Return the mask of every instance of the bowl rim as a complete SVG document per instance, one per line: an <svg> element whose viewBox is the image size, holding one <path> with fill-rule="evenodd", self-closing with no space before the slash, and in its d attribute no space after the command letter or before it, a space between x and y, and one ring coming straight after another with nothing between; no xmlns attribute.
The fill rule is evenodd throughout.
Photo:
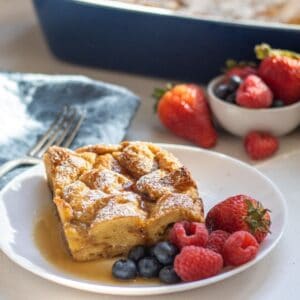
<svg viewBox="0 0 300 300"><path fill-rule="evenodd" d="M209 82L207 86L207 92L209 100L213 99L216 102L220 101L219 102L223 104L221 105L233 107L238 110L245 111L243 112L258 113L266 112L270 113L273 112L273 113L292 110L296 108L300 108L300 101L297 102L292 104L281 107L273 108L275 107L265 108L260 108L258 109L242 107L235 104L233 104L226 102L218 97L217 97L213 91L214 87L223 79L224 79L225 75L220 75L216 77L215 77L211 80Z"/></svg>

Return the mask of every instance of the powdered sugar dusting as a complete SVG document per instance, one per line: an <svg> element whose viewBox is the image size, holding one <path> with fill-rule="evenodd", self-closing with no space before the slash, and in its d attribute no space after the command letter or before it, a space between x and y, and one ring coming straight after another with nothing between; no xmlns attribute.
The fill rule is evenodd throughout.
<svg viewBox="0 0 300 300"><path fill-rule="evenodd" d="M157 170L153 172L143 176L137 181L136 186L137 188L140 192L148 194L150 197L155 199L159 197L164 194L164 193L173 191L173 187L168 180L164 180L166 179L166 172L165 172L161 170Z"/></svg>
<svg viewBox="0 0 300 300"><path fill-rule="evenodd" d="M85 193L85 197L87 197L90 201L94 201L100 198L106 197L108 195L102 191L97 189L98 190L89 190Z"/></svg>
<svg viewBox="0 0 300 300"><path fill-rule="evenodd" d="M127 154L127 169L116 172L109 169L104 167L107 161L111 162L111 157L121 158L113 152L111 156L102 156L102 165L97 165L97 156L93 165L87 162L83 153L78 158L78 153L62 148L51 148L48 152L52 164L56 165L56 182L60 183L63 189L60 195L72 210L72 220L76 226L83 226L88 234L93 234L95 227L101 226L101 222L124 218L125 222L127 217L135 217L140 227L146 230L149 218L164 218L165 214L174 215L174 221L178 216L178 208L184 215L195 215L201 217L201 207L202 203L198 196L195 185L188 171L178 163L178 168L161 168L159 158L163 157L163 166L169 166L174 160L173 156L165 152L162 157L161 151L149 151L152 149L145 143L132 143L127 142L122 149L118 149L118 154ZM137 170L141 173L145 172L139 169L145 160L148 171L145 175L133 178L131 174ZM147 167L155 165L159 168L154 170ZM124 164L124 155L121 160ZM133 219L128 220L129 224Z"/></svg>
<svg viewBox="0 0 300 300"><path fill-rule="evenodd" d="M144 213L137 208L136 206L131 203L119 203L114 200L111 200L107 205L98 212L96 219L97 220L101 221L106 220L110 220L116 217L132 217L136 216L144 218Z"/></svg>
<svg viewBox="0 0 300 300"><path fill-rule="evenodd" d="M160 202L161 206L160 207L160 211L165 210L167 210L171 208L178 207L190 209L192 209L194 205L193 200L188 196L184 194L179 194L175 193L168 196L162 201Z"/></svg>
<svg viewBox="0 0 300 300"><path fill-rule="evenodd" d="M230 19L257 19L255 18L267 19L272 17L267 13L277 7L279 8L285 4L286 0L242 0L244 1L236 0L200 0L185 0L186 6L182 10L183 12L195 15L213 16L218 17Z"/></svg>
<svg viewBox="0 0 300 300"><path fill-rule="evenodd" d="M98 188L103 189L109 188L115 181L115 176L111 171L107 170L102 170L104 171L99 172L97 177L96 180L95 184Z"/></svg>

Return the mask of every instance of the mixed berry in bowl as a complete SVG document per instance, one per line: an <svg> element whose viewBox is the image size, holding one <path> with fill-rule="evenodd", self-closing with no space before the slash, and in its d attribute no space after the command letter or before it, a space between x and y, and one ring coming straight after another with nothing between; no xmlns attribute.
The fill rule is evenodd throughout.
<svg viewBox="0 0 300 300"><path fill-rule="evenodd" d="M262 44L255 47L256 58L262 61L257 66L250 62L242 62L238 63L232 60L227 61L226 65L227 69L225 73L224 80L214 87L214 93L218 98L230 103L249 108L267 108L271 107L276 108L283 107L300 101L300 54L285 50L273 49L268 44Z"/></svg>
<svg viewBox="0 0 300 300"><path fill-rule="evenodd" d="M210 107L217 123L227 131L237 136L244 137L251 132L258 132L267 133L273 136L282 136L294 130L300 123L300 55L291 51L272 49L266 43L255 47L256 57L261 60L257 65L251 64L247 62L237 63L229 60L227 71L223 75L213 79L209 84L207 90Z"/></svg>

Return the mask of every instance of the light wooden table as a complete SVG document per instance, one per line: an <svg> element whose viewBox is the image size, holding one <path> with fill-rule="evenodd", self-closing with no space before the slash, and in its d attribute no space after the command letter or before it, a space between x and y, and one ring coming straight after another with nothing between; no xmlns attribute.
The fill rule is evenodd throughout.
<svg viewBox="0 0 300 300"><path fill-rule="evenodd" d="M300 179L300 132L299 127L295 132L285 137L280 139L280 150L274 158L254 165L266 174L277 184L284 194L288 202L289 212L289 222L285 233L280 243L270 255L257 265L241 274L214 285L179 294L162 296L166 299L222 299L226 300L251 299L286 299L293 300L300 299L300 240L300 226L298 221L300 209L300 192L299 187ZM50 54L39 27L30 0L0 0L0 69L24 72L38 72L54 74L62 73L69 74L83 74L101 80L125 86L137 93L142 99L142 104L136 116L126 138L133 140L145 140L155 142L189 144L182 140L172 135L161 126L156 116L152 113L153 101L150 96L154 87L164 85L167 80L158 79L96 69L85 68L72 65L59 61ZM0 299L24 300L57 299L89 300L96 299L118 299L119 297L92 294L71 289L49 282L34 275L11 262L4 254L0 251ZM248 159L243 150L242 140L221 131L218 143L214 151L222 152L252 164ZM158 299L163 298L158 296L150 299Z"/></svg>

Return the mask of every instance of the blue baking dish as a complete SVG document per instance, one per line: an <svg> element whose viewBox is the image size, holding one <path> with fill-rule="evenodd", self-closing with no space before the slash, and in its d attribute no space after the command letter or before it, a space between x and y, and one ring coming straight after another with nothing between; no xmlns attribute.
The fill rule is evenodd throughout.
<svg viewBox="0 0 300 300"><path fill-rule="evenodd" d="M256 43L266 42L275 47L289 49L300 52L300 26L253 22L231 22L182 16L168 10L145 7L132 4L125 4L113 1L97 0L33 0L38 17L51 51L59 58L69 62L96 67L111 69L181 80L190 80L204 83L220 72L225 60L229 58L254 60L253 48Z"/></svg>

